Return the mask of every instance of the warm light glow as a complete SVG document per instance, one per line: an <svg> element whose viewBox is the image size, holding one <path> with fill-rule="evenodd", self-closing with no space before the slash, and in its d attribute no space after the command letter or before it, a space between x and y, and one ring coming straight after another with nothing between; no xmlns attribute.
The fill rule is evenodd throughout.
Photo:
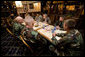
<svg viewBox="0 0 85 57"><path fill-rule="evenodd" d="M58 4L58 9L61 10L63 10L63 4L59 5Z"/></svg>
<svg viewBox="0 0 85 57"><path fill-rule="evenodd" d="M38 3L34 3L34 6L38 6Z"/></svg>
<svg viewBox="0 0 85 57"><path fill-rule="evenodd" d="M66 9L69 10L75 10L75 5L69 5L71 6L66 6Z"/></svg>
<svg viewBox="0 0 85 57"><path fill-rule="evenodd" d="M20 1L15 1L16 7L23 7L22 2Z"/></svg>
<svg viewBox="0 0 85 57"><path fill-rule="evenodd" d="M84 10L83 8L82 15L84 15Z"/></svg>

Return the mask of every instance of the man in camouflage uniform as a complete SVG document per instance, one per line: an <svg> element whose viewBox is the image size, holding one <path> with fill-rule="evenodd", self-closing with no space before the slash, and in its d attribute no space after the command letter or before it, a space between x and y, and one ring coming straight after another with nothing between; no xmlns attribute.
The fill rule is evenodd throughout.
<svg viewBox="0 0 85 57"><path fill-rule="evenodd" d="M51 21L47 14L43 14L43 22L50 24L51 24Z"/></svg>
<svg viewBox="0 0 85 57"><path fill-rule="evenodd" d="M26 25L22 31L21 33L24 39L25 41L26 39L26 41L31 43L30 46L32 43L36 43L35 46L39 45L37 46L41 45L46 44L46 40L43 38L42 37L42 36L38 34L39 33L33 30L34 23L34 19L30 17L31 18L26 18L25 21ZM32 46L34 46L33 44Z"/></svg>
<svg viewBox="0 0 85 57"><path fill-rule="evenodd" d="M57 53L58 56L80 56L81 52L81 48L83 48L83 41L82 36L80 32L78 30L74 29L75 25L75 21L71 19L67 19L69 20L65 20L64 23L63 28L64 26L64 28L67 32L67 34L63 36L62 37L60 40L55 39L55 37L52 38L52 42L54 44L49 46L51 47L49 47L51 51L55 51L53 52ZM55 35L59 36L57 35L61 36L60 35L59 33L58 35L54 33L53 36L57 36Z"/></svg>
<svg viewBox="0 0 85 57"><path fill-rule="evenodd" d="M55 24L53 25L55 25L57 29L63 28L64 18L64 16L60 16L59 20L57 20Z"/></svg>
<svg viewBox="0 0 85 57"><path fill-rule="evenodd" d="M19 38L21 31L25 26L21 24L25 21L24 20L22 17L19 16L15 18L13 22L13 32L15 35L16 36Z"/></svg>
<svg viewBox="0 0 85 57"><path fill-rule="evenodd" d="M36 21L38 22L42 22L42 15L38 14L37 15L35 18Z"/></svg>

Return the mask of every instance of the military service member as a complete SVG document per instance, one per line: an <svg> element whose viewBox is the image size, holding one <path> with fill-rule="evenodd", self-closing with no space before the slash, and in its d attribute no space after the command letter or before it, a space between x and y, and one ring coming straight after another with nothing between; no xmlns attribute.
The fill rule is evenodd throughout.
<svg viewBox="0 0 85 57"><path fill-rule="evenodd" d="M69 20L65 20L63 26L65 31L66 29L67 32L65 36L64 36L59 40L55 39L55 37L52 38L53 45L49 45L51 46L49 47L51 51L52 51L56 53L57 53L58 56L80 56L81 52L80 51L82 47L83 49L83 41L81 33L76 29L74 29L75 25L75 21L72 19L67 19ZM55 35L59 36L55 33L53 35L53 36L57 36Z"/></svg>
<svg viewBox="0 0 85 57"><path fill-rule="evenodd" d="M43 22L50 24L51 24L51 21L47 14L43 14Z"/></svg>
<svg viewBox="0 0 85 57"><path fill-rule="evenodd" d="M57 20L55 24L57 29L63 28L64 18L64 16L60 16L59 20Z"/></svg>
<svg viewBox="0 0 85 57"><path fill-rule="evenodd" d="M25 28L22 31L21 33L25 40L32 43L37 43L36 46L39 45L40 43L42 43L42 45L46 43L46 40L42 38L41 38L42 36L38 34L39 33L33 30L33 27L35 22L33 18L27 18L27 19L25 19L25 23L26 23L26 25ZM34 46L33 44L32 46ZM38 43L37 42L38 42Z"/></svg>
<svg viewBox="0 0 85 57"><path fill-rule="evenodd" d="M21 32L21 31L25 26L21 24L25 21L24 20L22 17L19 16L15 18L13 22L13 32L18 38L19 36Z"/></svg>

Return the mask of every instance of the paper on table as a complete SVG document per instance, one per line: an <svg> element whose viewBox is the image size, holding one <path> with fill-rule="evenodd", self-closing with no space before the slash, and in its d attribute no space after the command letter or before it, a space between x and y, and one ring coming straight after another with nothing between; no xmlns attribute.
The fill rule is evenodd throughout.
<svg viewBox="0 0 85 57"><path fill-rule="evenodd" d="M39 32L45 36L51 39L52 38L52 34L51 31L43 30L45 29L41 29L37 31Z"/></svg>
<svg viewBox="0 0 85 57"><path fill-rule="evenodd" d="M54 27L50 25L49 24L48 26L44 28L48 29L53 29Z"/></svg>
<svg viewBox="0 0 85 57"><path fill-rule="evenodd" d="M66 31L59 30L55 30L55 33L66 33Z"/></svg>
<svg viewBox="0 0 85 57"><path fill-rule="evenodd" d="M33 27L34 31L35 30L42 28L42 26L37 26L39 27Z"/></svg>
<svg viewBox="0 0 85 57"><path fill-rule="evenodd" d="M57 36L55 37L58 41L59 40L62 38Z"/></svg>
<svg viewBox="0 0 85 57"><path fill-rule="evenodd" d="M34 26L38 23L36 23L34 24L33 29L36 30L42 28L42 24L43 23L39 22L39 26L37 27Z"/></svg>
<svg viewBox="0 0 85 57"><path fill-rule="evenodd" d="M24 23L23 21L22 25L26 25L25 21Z"/></svg>
<svg viewBox="0 0 85 57"><path fill-rule="evenodd" d="M43 26L43 23L39 22L38 24L39 26ZM37 23L36 21L34 24L34 27Z"/></svg>
<svg viewBox="0 0 85 57"><path fill-rule="evenodd" d="M46 33L45 31L45 35L49 38L51 39L52 38L52 34L51 31L47 31Z"/></svg>

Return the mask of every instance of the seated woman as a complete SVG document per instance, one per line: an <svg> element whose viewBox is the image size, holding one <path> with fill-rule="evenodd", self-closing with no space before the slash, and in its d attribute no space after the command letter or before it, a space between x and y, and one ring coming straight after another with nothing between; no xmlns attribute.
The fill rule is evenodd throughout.
<svg viewBox="0 0 85 57"><path fill-rule="evenodd" d="M50 47L49 47L51 51L54 51L55 53L57 53L58 56L80 56L81 53L80 53L81 49L83 47L83 39L81 33L77 29L74 29L75 26L75 21L73 19L69 19L64 21L63 27L64 27L64 30L66 30L67 31L67 34L61 38L60 40L55 39L55 37L57 35L56 33L53 34L54 37L52 38L53 45L50 45ZM53 46L53 45L55 45ZM55 47L54 47L55 46ZM57 47L56 46L57 46Z"/></svg>
<svg viewBox="0 0 85 57"><path fill-rule="evenodd" d="M15 18L13 22L13 33L17 36L19 37L20 34L22 29L24 28L24 25L21 24L25 21L24 20L22 17L19 16Z"/></svg>

